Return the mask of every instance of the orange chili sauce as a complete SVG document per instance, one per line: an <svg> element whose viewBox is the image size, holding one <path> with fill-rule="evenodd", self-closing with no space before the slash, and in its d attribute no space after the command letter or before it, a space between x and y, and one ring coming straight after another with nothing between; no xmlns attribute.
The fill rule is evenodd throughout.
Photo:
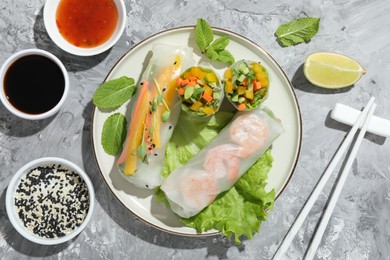
<svg viewBox="0 0 390 260"><path fill-rule="evenodd" d="M95 47L102 44L108 40L114 32L117 24L118 16L117 8L113 0L61 0L56 12L56 20L57 26L62 36L69 42L77 47L90 48Z"/></svg>

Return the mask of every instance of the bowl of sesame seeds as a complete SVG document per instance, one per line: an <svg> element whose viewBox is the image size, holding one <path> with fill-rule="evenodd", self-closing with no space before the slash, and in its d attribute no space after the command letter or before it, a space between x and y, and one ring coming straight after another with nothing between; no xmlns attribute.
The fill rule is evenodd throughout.
<svg viewBox="0 0 390 260"><path fill-rule="evenodd" d="M67 241L77 236L85 227L91 218L94 207L95 194L93 186L87 174L79 167L75 164L65 159L54 157L47 157L34 160L28 163L18 170L9 183L6 194L6 207L8 218L18 233L27 239L38 244L49 245L59 244Z"/></svg>

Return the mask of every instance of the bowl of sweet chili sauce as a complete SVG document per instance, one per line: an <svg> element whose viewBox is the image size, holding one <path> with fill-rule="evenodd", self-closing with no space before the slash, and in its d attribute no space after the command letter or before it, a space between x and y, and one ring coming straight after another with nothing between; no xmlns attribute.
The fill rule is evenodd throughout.
<svg viewBox="0 0 390 260"><path fill-rule="evenodd" d="M99 54L111 48L119 39L124 29L126 22L126 10L123 0L47 0L44 7L44 23L48 34L55 44L65 51L72 54L80 56L90 56Z"/></svg>

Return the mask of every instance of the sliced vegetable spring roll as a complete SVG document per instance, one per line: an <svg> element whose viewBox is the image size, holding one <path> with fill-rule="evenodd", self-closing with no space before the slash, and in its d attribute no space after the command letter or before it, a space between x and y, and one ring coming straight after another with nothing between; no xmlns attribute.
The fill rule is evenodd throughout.
<svg viewBox="0 0 390 260"><path fill-rule="evenodd" d="M182 102L181 106L182 110L193 115L201 117L209 116L217 112L222 104L223 94L223 89L217 75L212 69L205 66L198 66L196 67L192 67L188 69L177 78L176 83L178 94Z"/></svg>
<svg viewBox="0 0 390 260"><path fill-rule="evenodd" d="M187 218L195 215L214 201L217 195L231 188L236 182L261 156L271 145L272 143L284 130L280 122L267 112L260 109L247 112L238 112L233 119L218 135L211 143L192 158L190 159L188 163L174 170L162 183L161 188L164 192L170 204L172 210L181 217Z"/></svg>
<svg viewBox="0 0 390 260"><path fill-rule="evenodd" d="M161 172L163 160L165 152L165 148L172 134L181 110L180 103L176 93L176 89L175 80L185 68L190 67L194 63L193 59L192 48L184 47L177 47L160 44L156 44L152 50L153 54L147 67L143 74L139 88L131 103L132 111L127 137L124 146L123 150L117 162L120 171L127 180L139 187L152 189L160 185L162 181Z"/></svg>
<svg viewBox="0 0 390 260"><path fill-rule="evenodd" d="M255 109L261 105L267 95L269 86L269 78L267 70L260 64L253 61L241 60L234 64L225 71L223 80L225 87L225 92L228 98L237 110L251 110Z"/></svg>

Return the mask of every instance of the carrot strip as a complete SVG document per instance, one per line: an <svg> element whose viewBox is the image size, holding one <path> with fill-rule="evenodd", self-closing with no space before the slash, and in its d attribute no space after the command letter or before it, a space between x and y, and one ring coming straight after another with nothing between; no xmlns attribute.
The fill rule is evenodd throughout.
<svg viewBox="0 0 390 260"><path fill-rule="evenodd" d="M132 114L131 120L129 126L128 134L124 148L117 162L117 164L123 167L123 173L128 174L134 174L136 169L138 156L137 155L137 147L141 144L143 135L145 121L147 113L149 106L144 104L149 104L150 99L149 84L147 81L143 81L140 90L140 92L135 105L133 109Z"/></svg>

